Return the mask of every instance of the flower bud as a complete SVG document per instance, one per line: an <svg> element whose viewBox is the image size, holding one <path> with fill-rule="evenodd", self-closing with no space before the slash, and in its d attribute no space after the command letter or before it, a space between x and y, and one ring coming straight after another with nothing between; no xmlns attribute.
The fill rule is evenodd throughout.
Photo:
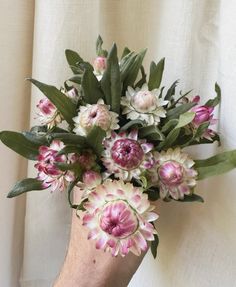
<svg viewBox="0 0 236 287"><path fill-rule="evenodd" d="M101 74L105 71L106 67L106 58L101 56L98 56L94 61L93 65L94 69L97 74Z"/></svg>
<svg viewBox="0 0 236 287"><path fill-rule="evenodd" d="M132 97L132 104L135 109L140 112L145 113L152 111L155 109L157 104L156 97L154 94L149 91L140 91Z"/></svg>
<svg viewBox="0 0 236 287"><path fill-rule="evenodd" d="M89 171L86 171L83 175L82 179L84 184L85 184L86 188L91 189L95 188L97 186L102 183L102 178L100 174L99 173L92 170L87 170Z"/></svg>
<svg viewBox="0 0 236 287"><path fill-rule="evenodd" d="M208 121L211 122L213 117L213 115L214 107L206 106L197 106L192 109L193 112L195 112L195 116L192 123L193 123L194 126L197 127L203 123Z"/></svg>

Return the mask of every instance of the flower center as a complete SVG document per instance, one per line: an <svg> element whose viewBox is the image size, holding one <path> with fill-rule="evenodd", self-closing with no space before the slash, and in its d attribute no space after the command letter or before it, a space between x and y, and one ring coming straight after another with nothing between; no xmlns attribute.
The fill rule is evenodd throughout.
<svg viewBox="0 0 236 287"><path fill-rule="evenodd" d="M138 221L134 213L127 203L123 201L115 201L117 202L112 202L106 205L102 212L102 214L100 220L100 226L102 230L111 235L112 235L117 238L124 238L134 233L138 226Z"/></svg>
<svg viewBox="0 0 236 287"><path fill-rule="evenodd" d="M140 112L149 112L155 110L156 106L156 97L149 91L140 91L135 95L133 96L132 101L131 103L136 110Z"/></svg>
<svg viewBox="0 0 236 287"><path fill-rule="evenodd" d="M81 126L87 129L89 129L96 125L100 127L104 130L106 130L110 127L111 121L110 115L108 109L103 105L97 104L90 107L85 111L81 114L81 123L80 121Z"/></svg>
<svg viewBox="0 0 236 287"><path fill-rule="evenodd" d="M179 185L183 180L183 167L178 163L174 161L168 161L161 165L158 171L158 172L161 182L168 186L172 186Z"/></svg>
<svg viewBox="0 0 236 287"><path fill-rule="evenodd" d="M143 159L144 155L142 148L138 142L134 140L130 139L120 139L116 141L112 147L111 152L111 156L115 163L116 164L120 166L122 168L128 170L133 169L139 166L141 163Z"/></svg>

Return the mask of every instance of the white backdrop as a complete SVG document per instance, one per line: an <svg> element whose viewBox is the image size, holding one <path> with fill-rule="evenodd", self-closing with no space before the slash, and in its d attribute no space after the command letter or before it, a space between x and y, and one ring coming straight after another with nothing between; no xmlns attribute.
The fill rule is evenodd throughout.
<svg viewBox="0 0 236 287"><path fill-rule="evenodd" d="M193 88L195 93L201 95L203 101L214 96L214 81L220 82L223 96L221 108L217 117L220 118L219 128L223 141L222 149L229 148L236 148L236 84L236 2L232 0L68 0L36 0L34 8L32 0L15 0L11 8L8 0L0 0L1 22L0 47L2 58L0 68L1 105L1 129L24 129L27 124L29 110L29 86L22 80L31 73L31 62L33 66L33 77L44 82L60 85L70 74L63 52L67 48L78 50L82 56L91 60L95 55L94 44L98 34L102 35L107 49L115 41L120 49L126 45L133 49L148 48L146 64L153 58L157 60L166 56L166 70L163 83L170 85L175 79L181 79L180 86L184 91ZM213 287L236 287L236 171L229 174L202 182L196 191L205 198L205 204L161 204L159 221L157 225L161 239L157 259L153 260L150 254L146 256L142 264L130 283L129 287ZM0 225L1 230L0 259L0 285L6 287L19 287L19 277L22 287L47 287L51 285L64 259L70 228L70 213L64 194L41 192L27 195L26 207L24 209L24 197L17 201L11 201L4 199L11 185L26 171L19 162L19 158L1 146L1 178ZM193 154L203 157L213 154L217 147L203 147L192 150ZM32 89L31 114L31 124L34 116L35 104L41 96L36 89ZM28 173L32 175L34 171L30 164ZM23 223L24 211L27 215ZM33 59L30 53L33 46ZM22 265L21 277L18 276ZM25 232L23 245L23 228Z"/></svg>

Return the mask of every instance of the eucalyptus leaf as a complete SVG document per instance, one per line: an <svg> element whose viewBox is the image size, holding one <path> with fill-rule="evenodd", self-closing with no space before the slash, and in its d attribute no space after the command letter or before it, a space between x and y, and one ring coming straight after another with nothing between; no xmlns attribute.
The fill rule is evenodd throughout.
<svg viewBox="0 0 236 287"><path fill-rule="evenodd" d="M138 75L138 73L142 65L143 60L145 56L147 49L144 50L143 49L140 53L139 52L135 58L134 62L130 65L130 68L126 77L124 80L123 85L123 91L126 91L128 86L133 86L136 79Z"/></svg>
<svg viewBox="0 0 236 287"><path fill-rule="evenodd" d="M65 53L67 61L71 69L74 74L78 74L79 73L78 69L79 71L78 65L79 63L84 62L82 58L80 57L78 53L72 50L67 49L66 51L65 49Z"/></svg>
<svg viewBox="0 0 236 287"><path fill-rule="evenodd" d="M39 88L40 91L54 104L67 122L71 125L73 125L73 120L71 119L77 115L76 109L76 106L66 95L56 88L56 87L45 84L33 79L29 79L29 81Z"/></svg>
<svg viewBox="0 0 236 287"><path fill-rule="evenodd" d="M103 41L100 35L99 35L96 42L96 50L97 56L106 57L107 57L108 52L107 51L102 49Z"/></svg>
<svg viewBox="0 0 236 287"><path fill-rule="evenodd" d="M104 95L105 93L105 98L106 104L110 105L111 106L111 110L119 114L120 110L121 89L121 85L120 70L119 63L117 55L117 49L116 44L113 44L113 45L109 54L107 58L107 67L105 71L101 80L101 85Z"/></svg>
<svg viewBox="0 0 236 287"><path fill-rule="evenodd" d="M50 142L55 139L56 139L60 140L64 142L64 144L72 144L77 145L81 147L86 147L87 145L86 138L82 136L69 133L51 133L47 135L47 137L49 141Z"/></svg>
<svg viewBox="0 0 236 287"><path fill-rule="evenodd" d="M22 156L28 159L32 160L36 160L39 153L39 148L41 144L33 142L25 137L23 134L11 131L2 131L0 134L0 138L1 142L11 149Z"/></svg>
<svg viewBox="0 0 236 287"><path fill-rule="evenodd" d="M175 129L183 127L189 124L190 123L191 123L195 116L195 113L193 112L188 112L184 113L180 115L178 123L176 127L175 128Z"/></svg>
<svg viewBox="0 0 236 287"><path fill-rule="evenodd" d="M162 58L158 63L156 66L155 62L151 62L150 69L149 81L148 84L149 90L158 89L160 86L162 79L165 63L165 58Z"/></svg>
<svg viewBox="0 0 236 287"><path fill-rule="evenodd" d="M172 119L168 121L167 122L164 126L163 126L161 130L163 134L164 133L167 132L173 129L174 128L175 128L179 121L176 119Z"/></svg>
<svg viewBox="0 0 236 287"><path fill-rule="evenodd" d="M125 131L129 129L131 127L139 125L143 126L143 124L144 124L142 120L136 119L138 120L131 120L124 125L120 128L120 131Z"/></svg>
<svg viewBox="0 0 236 287"><path fill-rule="evenodd" d="M100 87L100 85L96 77L91 70L86 69L83 75L81 83L82 88L83 92L84 100L85 98L86 103L91 104L96 104L99 99L104 99L104 95Z"/></svg>
<svg viewBox="0 0 236 287"><path fill-rule="evenodd" d="M81 151L81 147L76 145L68 145L66 146L57 153L57 155L67 154L74 153L79 153Z"/></svg>
<svg viewBox="0 0 236 287"><path fill-rule="evenodd" d="M166 137L164 141L159 144L158 149L158 150L162 149L166 149L172 147L175 142L176 141L178 137L180 132L180 128L176 129L176 128L172 130L171 131Z"/></svg>
<svg viewBox="0 0 236 287"><path fill-rule="evenodd" d="M198 173L198 180L201 180L206 178L224 173L236 168L236 150L231 150L233 151L229 151L218 154L207 159L201 160L195 160L195 164L194 167Z"/></svg>
<svg viewBox="0 0 236 287"><path fill-rule="evenodd" d="M94 126L87 136L86 140L89 145L94 151L98 157L100 156L103 150L103 146L102 143L104 138L106 134L106 132L99 127L98 126Z"/></svg>
<svg viewBox="0 0 236 287"><path fill-rule="evenodd" d="M216 82L215 84L215 91L217 95L214 99L208 100L205 105L207 106L211 106L214 107L220 103L221 99L221 91L220 87Z"/></svg>
<svg viewBox="0 0 236 287"><path fill-rule="evenodd" d="M175 118L177 118L182 114L188 111L197 104L194 102L189 102L191 103L184 104L169 110L168 110L166 115L168 119L169 120Z"/></svg>
<svg viewBox="0 0 236 287"><path fill-rule="evenodd" d="M9 193L7 197L10 198L12 198L22 194L26 192L28 192L34 190L42 190L46 188L44 186L43 188L42 182L35 178L28 178L17 182L13 188Z"/></svg>
<svg viewBox="0 0 236 287"><path fill-rule="evenodd" d="M196 194L192 193L194 194L189 195L185 195L183 199L180 199L176 201L183 202L199 202L203 203L204 201L204 199L200 196Z"/></svg>
<svg viewBox="0 0 236 287"><path fill-rule="evenodd" d="M154 258L155 259L157 255L157 250L159 243L159 238L157 234L154 234L154 241L151 241L151 251Z"/></svg>
<svg viewBox="0 0 236 287"><path fill-rule="evenodd" d="M152 125L151 126L143 127L139 129L139 136L142 138L147 138L147 139L163 141L165 138L165 137L161 131L156 127L158 126Z"/></svg>
<svg viewBox="0 0 236 287"><path fill-rule="evenodd" d="M169 102L175 93L175 89L179 81L177 80L176 80L167 91L166 96L164 98L165 100L169 100Z"/></svg>

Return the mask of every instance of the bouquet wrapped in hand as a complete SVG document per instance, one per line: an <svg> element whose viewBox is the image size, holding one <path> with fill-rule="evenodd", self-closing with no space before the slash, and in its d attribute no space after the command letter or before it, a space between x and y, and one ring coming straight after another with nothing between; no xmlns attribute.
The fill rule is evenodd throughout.
<svg viewBox="0 0 236 287"><path fill-rule="evenodd" d="M40 82L34 79L29 79L46 97L41 99L37 105L38 111L37 115L40 125L32 127L30 131L20 133L9 131L1 131L0 139L5 145L26 158L35 161L35 167L38 172L37 178L29 178L18 181L7 196L11 198L32 190L40 190L49 189L54 192L67 192L70 207L76 209L88 231L88 239L96 240L96 248L110 251L113 256L120 255L124 256L130 252L139 255L148 248L147 241L151 241L151 249L155 258L159 239L154 224L158 217L151 202L158 200L189 202L196 201L203 202L202 198L193 192L199 180L228 171L236 167L236 151L228 151L204 160L194 159L183 149L189 146L203 144L210 144L216 141L220 142L220 138L213 127L216 122L213 109L220 103L221 95L220 87L215 83L216 97L201 105L199 96L190 96L190 92L176 93L177 80L167 89L161 86L165 62L163 58L157 63L151 62L148 76L142 64L146 50L137 53L125 48L119 60L115 43L109 52L102 48L103 41L99 35L96 45L97 57L92 65L84 60L74 51L66 50L66 58L74 75L66 81L60 89ZM82 189L81 201L75 203L72 199L72 194L75 187Z"/></svg>

